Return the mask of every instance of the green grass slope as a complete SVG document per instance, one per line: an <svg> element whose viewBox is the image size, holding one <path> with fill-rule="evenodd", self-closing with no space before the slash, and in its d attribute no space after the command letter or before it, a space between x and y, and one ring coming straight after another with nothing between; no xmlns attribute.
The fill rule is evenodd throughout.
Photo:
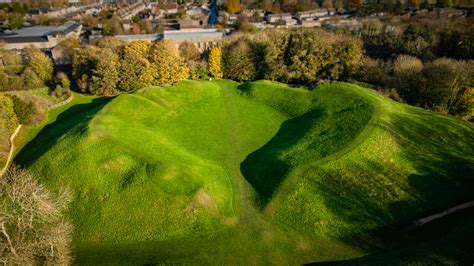
<svg viewBox="0 0 474 266"><path fill-rule="evenodd" d="M17 157L17 162L43 177L42 181L53 191L68 187L75 193L70 213L75 226L74 245L78 263L119 263L190 262L282 263L309 262L351 258L371 252L371 242L361 251L359 239L390 224L407 221L467 199L472 199L474 159L474 128L454 119L397 103L354 85L339 83L319 86L310 91L265 81L240 84L229 81L186 81L173 86L146 88L132 95L122 95L112 99L95 99L91 103L72 107L58 116L57 122L47 126Z"/></svg>
<svg viewBox="0 0 474 266"><path fill-rule="evenodd" d="M287 173L284 178L288 185L280 187L280 191L269 205L267 211L276 219L295 228L304 233L326 237L351 238L392 223L407 222L414 218L447 208L463 201L472 200L474 184L474 130L472 125L462 123L452 118L394 102L364 91L363 96L374 109L372 118L359 134L356 139L343 148L322 159L299 165ZM318 90L325 90L324 86ZM321 145L327 145L327 141Z"/></svg>

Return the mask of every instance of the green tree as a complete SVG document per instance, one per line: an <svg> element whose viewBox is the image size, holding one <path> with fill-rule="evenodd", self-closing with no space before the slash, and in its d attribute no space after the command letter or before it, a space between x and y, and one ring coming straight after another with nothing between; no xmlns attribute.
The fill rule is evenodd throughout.
<svg viewBox="0 0 474 266"><path fill-rule="evenodd" d="M152 84L154 78L150 64L146 57L144 57L137 53L132 53L128 52L130 53L125 53L120 65L119 71L120 75L120 79L118 83L118 90L125 92L133 92L144 87L148 86Z"/></svg>
<svg viewBox="0 0 474 266"><path fill-rule="evenodd" d="M17 126L19 122L14 110L14 106L13 102L9 96L8 98L5 94L0 94L0 125L2 125L1 129L6 129L9 135L10 134L11 134Z"/></svg>
<svg viewBox="0 0 474 266"><path fill-rule="evenodd" d="M31 120L34 115L38 112L36 107L34 103L30 101L24 101L18 97L14 95L11 95L10 98L12 99L14 111L16 116L18 119L19 123L24 124L31 124Z"/></svg>
<svg viewBox="0 0 474 266"><path fill-rule="evenodd" d="M64 89L68 89L69 91L71 83L67 75L63 72L58 72L55 77L55 83L62 86Z"/></svg>
<svg viewBox="0 0 474 266"><path fill-rule="evenodd" d="M22 26L24 22L24 19L22 14L18 13L12 13L8 15L8 27L11 29L16 29Z"/></svg>
<svg viewBox="0 0 474 266"><path fill-rule="evenodd" d="M421 72L423 69L423 63L417 58L412 56L406 55L401 55L396 58L393 64L394 80L395 84L394 85L402 98L410 104L415 105L419 104L421 101L420 87L422 81L421 78Z"/></svg>
<svg viewBox="0 0 474 266"><path fill-rule="evenodd" d="M87 46L76 53L73 59L73 77L75 78L80 89L86 92L98 95L113 95L117 94L116 86L119 80L119 71L120 63L118 55L108 48L100 48L91 46Z"/></svg>
<svg viewBox="0 0 474 266"><path fill-rule="evenodd" d="M251 47L249 41L243 38L238 38L237 40L232 42L224 47L223 56L224 73L224 77L235 80L240 81L246 81L253 80L256 76L256 68L253 60Z"/></svg>
<svg viewBox="0 0 474 266"><path fill-rule="evenodd" d="M336 63L334 64L333 71L330 75L333 79L337 80L342 79L347 79L359 66L362 60L363 56L363 48L362 43L359 39L353 38L346 36L340 36L333 47L335 47L335 53Z"/></svg>
<svg viewBox="0 0 474 266"><path fill-rule="evenodd" d="M258 74L257 73L258 78L268 79L274 81L289 82L288 69L286 63L286 54L290 38L289 32L285 30L275 30L273 31L269 31L258 34L255 40L255 45L260 48L256 55L256 59L259 63L257 68Z"/></svg>
<svg viewBox="0 0 474 266"><path fill-rule="evenodd" d="M52 80L53 72L53 64L51 61L43 52L36 48L29 48L25 50L26 60L26 65L25 63L26 68L30 68L44 84Z"/></svg>
<svg viewBox="0 0 474 266"><path fill-rule="evenodd" d="M287 57L289 59L287 63L289 72L289 77L292 82L303 83L312 83L321 78L328 78L332 77L331 73L335 69L331 69L332 63L335 62L335 50L334 52L336 36L319 31L318 32L321 36L317 38L314 36L316 32L312 30L304 30L295 32L291 35L291 39L288 45Z"/></svg>
<svg viewBox="0 0 474 266"><path fill-rule="evenodd" d="M444 58L440 58L426 64L422 72L424 82L421 87L420 96L420 105L426 108L429 108L442 113L453 113L453 111L458 104L464 90L472 85L474 80L473 75L474 73L473 64L463 61Z"/></svg>

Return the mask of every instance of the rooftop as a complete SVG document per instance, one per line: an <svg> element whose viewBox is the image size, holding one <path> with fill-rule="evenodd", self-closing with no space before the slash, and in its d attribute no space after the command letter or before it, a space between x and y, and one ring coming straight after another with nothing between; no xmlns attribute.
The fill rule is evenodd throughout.
<svg viewBox="0 0 474 266"><path fill-rule="evenodd" d="M81 25L75 22L69 21L64 24L58 27L50 26L37 26L25 27L11 31L12 32L6 32L0 33L0 38L3 39L9 38L26 37L42 37L47 35L60 34L66 34L75 30Z"/></svg>

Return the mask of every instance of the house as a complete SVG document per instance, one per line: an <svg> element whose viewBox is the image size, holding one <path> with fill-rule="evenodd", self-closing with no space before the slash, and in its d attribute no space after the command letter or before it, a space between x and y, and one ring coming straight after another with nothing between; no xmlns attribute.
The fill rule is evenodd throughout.
<svg viewBox="0 0 474 266"><path fill-rule="evenodd" d="M219 42L221 42L224 38L225 34L216 29L188 29L190 30L170 31L164 31L163 35L163 39L172 41L176 44L177 48L181 42L187 41L193 43L197 48L201 52L217 46Z"/></svg>
<svg viewBox="0 0 474 266"><path fill-rule="evenodd" d="M264 27L264 19L265 18L261 17L251 16L253 17L248 17L248 22L249 24L254 26L260 29Z"/></svg>
<svg viewBox="0 0 474 266"><path fill-rule="evenodd" d="M79 38L82 27L82 25L77 22L69 21L59 27L47 26L39 26L25 27L12 31L5 31L0 34L0 42L3 42L4 49L12 50L17 49L23 49L32 46L42 49L50 49L56 46L60 42L68 38L74 37L75 38Z"/></svg>
<svg viewBox="0 0 474 266"><path fill-rule="evenodd" d="M209 10L206 5L205 7L204 5L200 6L199 6L192 5L188 6L186 13L188 17L194 17L203 16L207 16L209 12Z"/></svg>
<svg viewBox="0 0 474 266"><path fill-rule="evenodd" d="M238 20L239 19L238 15L233 14L229 14L227 17L227 24L230 25L235 25L235 24Z"/></svg>
<svg viewBox="0 0 474 266"><path fill-rule="evenodd" d="M262 17L263 19L265 12L261 9L246 9L242 11L241 14L246 16L249 17Z"/></svg>
<svg viewBox="0 0 474 266"><path fill-rule="evenodd" d="M317 20L313 19L302 19L304 20L300 21L300 25L303 27L321 27L321 22Z"/></svg>
<svg viewBox="0 0 474 266"><path fill-rule="evenodd" d="M178 12L178 7L177 3L173 2L168 2L164 3L157 3L155 6L155 12L161 14L165 13L166 14L173 14Z"/></svg>
<svg viewBox="0 0 474 266"><path fill-rule="evenodd" d="M224 39L224 33L216 29L187 29L183 30L166 30L161 34L151 34L129 35L120 35L114 36L123 41L127 42L140 40L141 41L147 41L154 42L162 40L169 40L175 43L178 48L182 42L187 41L193 43L201 51L217 46L218 43Z"/></svg>
<svg viewBox="0 0 474 266"><path fill-rule="evenodd" d="M274 24L278 22L280 24L282 23L278 21L285 21L285 24L293 24L293 22L292 15L289 13L280 13L278 14L268 14L265 16L265 20L269 23L270 23Z"/></svg>
<svg viewBox="0 0 474 266"><path fill-rule="evenodd" d="M207 25L206 21L202 20L194 20L188 19L186 20L180 20L179 23L179 29L201 29L205 27L205 25Z"/></svg>
<svg viewBox="0 0 474 266"><path fill-rule="evenodd" d="M295 16L295 17L301 25L301 22L306 19L317 19L319 18L331 16L335 14L335 10L331 8L326 9L320 8L321 9L317 9L309 11L297 12Z"/></svg>

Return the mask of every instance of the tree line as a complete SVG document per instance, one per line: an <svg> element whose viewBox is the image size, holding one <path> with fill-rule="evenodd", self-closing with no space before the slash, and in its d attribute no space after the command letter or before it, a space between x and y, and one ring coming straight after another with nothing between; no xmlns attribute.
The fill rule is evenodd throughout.
<svg viewBox="0 0 474 266"><path fill-rule="evenodd" d="M55 76L53 64L49 58L40 50L32 47L23 50L21 54L16 52L0 49L0 92L5 93L1 96L5 106L12 106L13 114L16 119L8 119L8 123L16 127L16 123L31 125L38 124L44 117L43 110L45 108L32 100L26 100L16 96L12 91L32 90L48 86L50 95L62 99L67 99L71 94L70 89L71 83L67 75L62 72L57 72ZM4 111L8 113L10 109L5 107Z"/></svg>
<svg viewBox="0 0 474 266"><path fill-rule="evenodd" d="M106 37L99 41L96 46L89 46L78 49L73 56L72 75L78 86L83 92L101 95L111 95L136 91L144 86L170 84L183 79L216 78L225 78L240 81L247 81L259 79L266 79L288 83L303 84L312 84L322 79L333 80L346 80L357 65L363 55L362 44L358 39L347 36L340 36L320 30L283 30L266 31L257 34L236 36L223 43L221 47L200 53L194 44L185 41L177 47L174 43L164 40L153 43L145 41L135 41L123 43L113 37Z"/></svg>
<svg viewBox="0 0 474 266"><path fill-rule="evenodd" d="M221 46L202 53L191 43L183 42L178 46L169 41L160 41L156 43L137 41L123 43L112 37L104 38L95 45L78 49L73 57L73 71L72 75L78 86L83 92L100 95L113 95L132 92L147 86L169 84L185 79L224 78L243 82L261 79L306 86L322 82L359 80L374 85L384 91L391 91L392 98L414 105L440 112L467 117L472 113L472 86L473 82L472 61L443 58L422 61L410 55L393 56L381 59L373 58L364 49L364 42L360 39L345 35L335 34L317 29L309 29L260 31L254 34L237 34L223 42ZM413 64L418 67L412 69Z"/></svg>
<svg viewBox="0 0 474 266"><path fill-rule="evenodd" d="M446 57L460 59L474 59L474 23L473 16L460 16L444 17L436 12L432 12L422 15L418 15L410 18L406 17L386 17L384 23L373 19L371 24L365 27L373 30L364 30L360 32L366 53L371 57L385 60L394 58L399 55L404 54L415 56L425 61L429 60L433 60L440 57ZM387 30L389 26L393 30Z"/></svg>

